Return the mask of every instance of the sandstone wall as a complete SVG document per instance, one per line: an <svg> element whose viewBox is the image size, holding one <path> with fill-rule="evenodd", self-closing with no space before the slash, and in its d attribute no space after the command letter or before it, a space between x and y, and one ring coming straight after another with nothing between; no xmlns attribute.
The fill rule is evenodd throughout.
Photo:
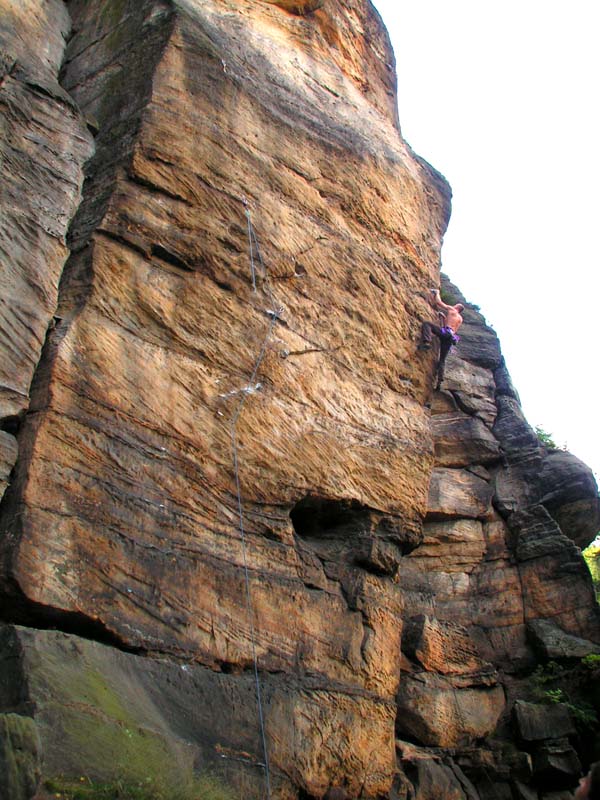
<svg viewBox="0 0 600 800"><path fill-rule="evenodd" d="M0 262L8 287L2 311L2 485L11 482L0 507L1 646L6 681L0 692L6 759L19 747L27 755L19 790L24 798L40 778L83 773L105 781L121 774L173 784L210 769L243 798L403 797L467 791L466 756L441 764L439 755L501 732L520 690L513 676L537 663L533 644L588 652L599 639L594 595L578 549L599 529L597 491L590 472L568 454L544 451L523 418L494 334L475 311L469 311L459 352L450 358L443 391L430 398L435 356L416 349L427 289L439 281L440 249L449 214L449 187L402 139L397 120L393 53L379 17L367 0L276 0L72 0L68 3L0 0L3 70L0 101L9 136L1 143L7 166ZM256 657L270 770L266 770L254 672ZM499 771L498 786L513 779Z"/></svg>
<svg viewBox="0 0 600 800"><path fill-rule="evenodd" d="M7 617L29 625L53 625L140 653L176 657L229 675L229 685L245 684L256 652L263 678L275 793L287 797L295 786L321 796L333 781L373 796L389 788L395 767L393 733L400 658L401 596L394 576L400 557L420 540L433 452L428 416L422 405L428 376L414 357L418 319L426 304L416 292L434 279L449 208L449 189L436 173L413 156L399 135L395 113L393 56L379 19L367 3L335 3L306 17L264 2L113 2L70 2L73 29L62 70L62 85L98 133L81 204L70 230L71 256L64 270L56 317L32 386L29 412L19 434L20 455L3 508L2 559ZM252 286L245 198L260 248L256 290ZM234 456L239 468L246 550L241 539ZM248 618L243 565L247 563L254 616ZM277 692L278 674L289 676L284 693ZM236 449L232 452L232 419L236 419Z"/></svg>
<svg viewBox="0 0 600 800"><path fill-rule="evenodd" d="M69 14L60 0L41 3L36 0L3 0L0 21L0 117L2 121L0 148L2 179L0 186L0 286L0 426L0 496L4 493L8 477L17 459L17 443L14 435L29 405L29 390L49 326L56 309L60 276L68 254L65 239L71 219L79 203L84 163L91 153L93 145L80 112L73 100L58 84L58 72L64 56L65 39L70 28Z"/></svg>
<svg viewBox="0 0 600 800"><path fill-rule="evenodd" d="M468 797L463 768L475 783L468 788L478 797L538 797L536 790L574 787L580 766L571 744L578 738L571 721L567 736L552 722L542 724L543 734L524 744L512 726L516 697L538 700L531 676L537 665L557 660L571 663L598 650L600 639L599 616L590 575L577 544L584 546L595 537L600 523L597 489L591 471L569 453L545 448L524 418L502 356L497 338L480 313L467 305L459 346L450 353L442 391L433 394L431 409L436 454L422 544L401 561L399 572L404 597L403 672L398 696L397 745L403 771L418 786L446 786L447 796ZM552 768L535 760L538 746L557 750ZM443 290L449 302L467 302L444 275ZM520 750L507 756L507 741L516 741ZM549 706L532 706L545 720ZM453 757L440 759L440 747Z"/></svg>

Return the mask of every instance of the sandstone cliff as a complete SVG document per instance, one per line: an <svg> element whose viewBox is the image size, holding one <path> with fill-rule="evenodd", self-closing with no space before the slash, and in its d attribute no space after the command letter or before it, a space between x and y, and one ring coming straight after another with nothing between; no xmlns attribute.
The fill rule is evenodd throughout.
<svg viewBox="0 0 600 800"><path fill-rule="evenodd" d="M427 288L439 281L440 250L451 207L446 181L403 143L396 115L394 60L386 32L368 0L213 0L26 0L2 0L0 106L4 122L0 254L3 286L1 358L0 518L1 630L0 760L15 798L30 797L57 777L145 781L176 796L209 771L237 798L502 797L522 786L571 785L579 768L568 723L523 737L531 716L531 674L541 659L576 659L595 650L600 631L590 578L579 551L600 528L597 489L589 470L566 452L545 451L525 421L494 335L478 312L468 309L460 348L450 356L444 390L431 396L434 356L416 350ZM518 711L518 738L510 730Z"/></svg>

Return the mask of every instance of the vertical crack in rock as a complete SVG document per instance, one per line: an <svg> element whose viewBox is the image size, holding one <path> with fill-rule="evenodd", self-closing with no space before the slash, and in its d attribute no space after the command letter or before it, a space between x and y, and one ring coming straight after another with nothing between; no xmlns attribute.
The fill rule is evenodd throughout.
<svg viewBox="0 0 600 800"><path fill-rule="evenodd" d="M59 281L68 252L65 242L67 231L80 199L83 165L93 151L93 145L76 105L59 84L57 78L70 25L64 5L60 0L51 0L43 6L35 0L25 0L21 4L3 3L0 33L0 114L3 134L0 143L0 162L2 166L2 183L0 199L0 273L2 288L0 305L0 498L4 493L18 454L17 435L29 405L30 385L40 357L43 343L57 305Z"/></svg>
<svg viewBox="0 0 600 800"><path fill-rule="evenodd" d="M5 418L3 445L11 429L19 427L20 455L0 516L4 533L0 547L7 597L3 618L43 626L63 625L63 629L135 650L99 621L75 608L65 610L22 593L18 564L19 543L27 533L22 524L29 472L41 416L47 407L56 354L69 335L73 315L82 307L91 285L91 234L101 223L120 171L130 159L143 110L150 94L153 69L171 32L169 26L159 26L158 36L151 24L158 15L168 16L168 6L159 3L137 4L136 12L121 19L115 6L112 16L107 5L95 15L83 3L71 2L72 21L59 0L41 12L32 0L10 21L18 58L10 73L22 78L26 103L19 115L13 113L15 101L11 95L5 100L8 120L14 129L10 156L29 185L17 200L15 184L13 210L11 252L6 254L6 267L21 280L14 291L16 304L28 301L21 288L26 279L38 300L38 309L31 304L23 310L17 305L13 315L35 321L38 313L49 329L31 354L31 368L15 373L24 384L23 402ZM41 59L33 52L17 52L23 41L33 46L33 36L47 37L50 31L55 38ZM54 265L37 233L35 240L27 238L25 221L43 231L58 250ZM12 261L15 251L36 259L26 264L32 275L19 276ZM37 150L25 145L28 127L42 131ZM11 359L17 371L25 358L16 352ZM79 377L83 393L88 377L84 371ZM88 127L98 130L94 148ZM16 250L15 234L27 244ZM121 27L129 27L129 39L122 36ZM82 186L82 168L86 161L86 181ZM113 78L112 86L106 84L108 70ZM64 38L70 38L63 58ZM46 263L42 269L38 261L46 255ZM3 95L11 88L3 81ZM102 41L108 49L98 54ZM67 233L71 252L64 246ZM144 67L135 69L141 59Z"/></svg>

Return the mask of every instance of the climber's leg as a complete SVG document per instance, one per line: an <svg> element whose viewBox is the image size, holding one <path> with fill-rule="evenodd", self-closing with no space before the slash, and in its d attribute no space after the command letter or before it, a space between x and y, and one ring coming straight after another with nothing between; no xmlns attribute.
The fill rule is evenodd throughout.
<svg viewBox="0 0 600 800"><path fill-rule="evenodd" d="M453 343L452 337L448 335L440 336L440 354L437 369L437 377L436 390L441 389L441 384L444 378L445 368L445 364L447 356Z"/></svg>
<svg viewBox="0 0 600 800"><path fill-rule="evenodd" d="M418 347L421 350L427 350L431 349L432 343L432 333L436 334L437 336L441 338L441 329L436 325L428 321L424 321L422 324L420 341Z"/></svg>

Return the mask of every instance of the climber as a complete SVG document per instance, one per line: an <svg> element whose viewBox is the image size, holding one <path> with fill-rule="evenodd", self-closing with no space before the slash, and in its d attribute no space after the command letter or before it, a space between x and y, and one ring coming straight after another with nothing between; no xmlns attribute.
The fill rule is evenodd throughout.
<svg viewBox="0 0 600 800"><path fill-rule="evenodd" d="M426 320L422 324L421 339L418 346L418 350L430 350L432 345L432 333L440 339L440 351L437 372L436 390L440 389L444 376L446 358L452 346L457 344L459 340L457 333L463 321L461 313L464 309L463 304L449 305L443 302L440 295L439 289L432 289L429 298L430 305L438 311L440 326Z"/></svg>
<svg viewBox="0 0 600 800"><path fill-rule="evenodd" d="M588 773L580 781L574 796L576 800L600 800L600 762L595 762L591 767Z"/></svg>

